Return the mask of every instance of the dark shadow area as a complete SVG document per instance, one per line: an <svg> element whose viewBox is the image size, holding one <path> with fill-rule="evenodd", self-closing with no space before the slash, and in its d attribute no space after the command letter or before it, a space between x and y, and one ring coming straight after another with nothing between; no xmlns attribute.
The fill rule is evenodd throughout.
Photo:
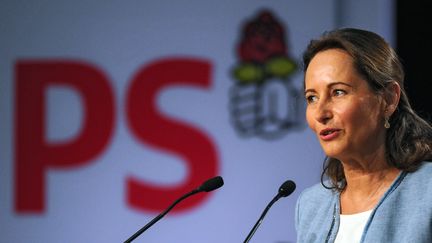
<svg viewBox="0 0 432 243"><path fill-rule="evenodd" d="M432 65L432 44L430 36L432 36L432 28L430 25L430 16L432 8L430 3L426 1L414 2L411 1L397 0L396 27L397 47L396 47L398 54L401 58L406 72L405 87L413 107L418 113L422 117L432 123L432 104L431 100L432 86L432 79L431 75Z"/></svg>

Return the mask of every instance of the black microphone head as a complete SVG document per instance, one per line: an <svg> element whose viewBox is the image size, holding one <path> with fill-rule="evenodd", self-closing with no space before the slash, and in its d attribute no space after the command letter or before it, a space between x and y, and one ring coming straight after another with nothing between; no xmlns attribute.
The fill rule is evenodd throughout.
<svg viewBox="0 0 432 243"><path fill-rule="evenodd" d="M219 188L224 185L224 182L221 176L217 176L215 177L210 179L204 182L197 190L200 191L210 192L211 191Z"/></svg>
<svg viewBox="0 0 432 243"><path fill-rule="evenodd" d="M278 193L278 195L282 197L286 197L292 193L295 189L296 188L296 184L292 181L290 180L286 180L280 187Z"/></svg>

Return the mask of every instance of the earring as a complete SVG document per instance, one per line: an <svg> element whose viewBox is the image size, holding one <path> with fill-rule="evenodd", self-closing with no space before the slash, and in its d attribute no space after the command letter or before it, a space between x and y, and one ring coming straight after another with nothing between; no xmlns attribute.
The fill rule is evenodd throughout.
<svg viewBox="0 0 432 243"><path fill-rule="evenodd" d="M391 128L390 127L389 118L387 117L385 117L384 127L387 129Z"/></svg>

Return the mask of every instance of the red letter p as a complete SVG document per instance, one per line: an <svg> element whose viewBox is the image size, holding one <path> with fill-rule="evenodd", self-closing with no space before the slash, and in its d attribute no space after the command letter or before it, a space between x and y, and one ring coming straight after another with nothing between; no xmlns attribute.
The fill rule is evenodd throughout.
<svg viewBox="0 0 432 243"><path fill-rule="evenodd" d="M51 168L69 168L85 164L102 150L107 143L113 127L114 109L113 95L105 76L95 68L87 64L67 61L20 61L16 64L15 115L15 209L18 213L28 212L41 213L45 207L45 172ZM45 135L45 97L44 92L51 85L62 85L71 87L78 91L83 99L84 120L80 133L74 140L58 144L47 143Z"/></svg>

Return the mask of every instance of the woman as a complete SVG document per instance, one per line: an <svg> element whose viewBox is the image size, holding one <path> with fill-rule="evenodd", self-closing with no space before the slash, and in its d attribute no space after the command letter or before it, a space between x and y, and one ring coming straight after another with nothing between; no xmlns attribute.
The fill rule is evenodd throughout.
<svg viewBox="0 0 432 243"><path fill-rule="evenodd" d="M426 161L432 159L432 127L412 110L403 87L404 74L400 61L392 48L377 34L363 30L346 28L326 33L319 39L311 41L303 55L305 78L305 96L307 101L306 118L310 127L316 135L327 157L324 164L322 183L303 191L297 202L296 213L296 228L299 243L308 242L432 242L432 164Z"/></svg>

